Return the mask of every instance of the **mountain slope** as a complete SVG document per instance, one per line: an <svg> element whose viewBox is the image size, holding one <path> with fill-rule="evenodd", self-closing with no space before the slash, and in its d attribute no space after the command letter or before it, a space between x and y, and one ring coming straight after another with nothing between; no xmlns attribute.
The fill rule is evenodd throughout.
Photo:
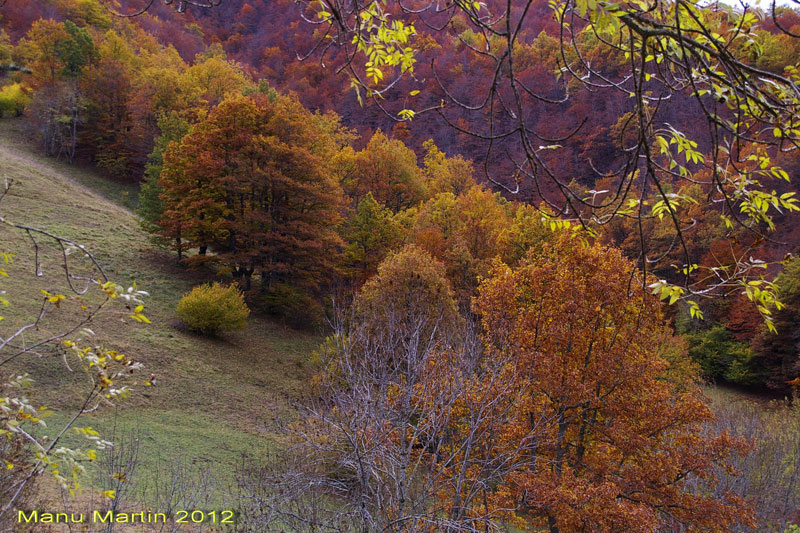
<svg viewBox="0 0 800 533"><path fill-rule="evenodd" d="M152 246L138 225L135 214L122 205L136 192L108 182L89 170L63 164L40 155L24 136L20 120L0 120L0 178L15 182L0 205L0 211L11 220L35 226L80 242L96 255L112 279L125 287L136 281L140 288L152 293L145 306L152 325L145 326L128 319L122 328L117 317L105 319L91 326L99 341L135 357L145 365L144 375L156 374L157 386L138 389L118 410L102 410L80 423L109 433L116 417L117 433L137 428L143 436L140 454L142 475L151 474L158 461L171 461L178 457L207 464L229 482L243 452L258 455L274 447L277 438L270 428L295 416L288 404L298 396L305 379L304 362L320 340L316 336L295 331L255 316L245 330L211 340L176 329L175 305L182 294L211 276L206 272L189 273L177 265L172 254ZM2 247L17 254L9 277L0 281L12 304L4 313L9 323L35 312L40 301L39 289L60 284L58 261L42 249L43 277L33 277L34 261L31 243L23 236L0 229ZM37 399L58 410L51 428L76 406L81 376L68 371L60 357L22 360L14 370L29 372L35 381Z"/></svg>

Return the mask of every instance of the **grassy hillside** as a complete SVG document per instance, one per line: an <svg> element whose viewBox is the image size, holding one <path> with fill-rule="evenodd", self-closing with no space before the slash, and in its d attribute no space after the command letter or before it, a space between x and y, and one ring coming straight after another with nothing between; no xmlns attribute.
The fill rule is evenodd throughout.
<svg viewBox="0 0 800 533"><path fill-rule="evenodd" d="M153 324L146 327L128 319L123 326L116 317L93 325L99 340L143 361L146 375L156 374L158 385L138 391L118 409L100 411L82 424L109 431L116 417L118 434L132 428L140 430L142 473L155 470L157 461L176 457L210 464L222 482L230 481L232 469L242 453L263 454L276 445L275 423L292 418L291 399L298 396L307 373L304 367L308 354L318 345L319 337L302 333L254 316L246 330L211 340L175 329L174 306L182 294L208 277L208 273L189 273L175 264L174 256L151 245L130 208L136 195L135 188L110 183L88 169L70 166L42 156L23 134L21 120L0 120L0 178L16 182L0 207L9 219L39 227L85 244L100 260L112 278L125 287L135 280L140 288L151 292L146 311ZM13 304L3 313L10 322L36 312L39 289L64 278L52 250L43 250L43 277L32 276L34 261L30 243L24 236L0 229L1 247L18 253L10 277L1 281ZM60 358L25 359L16 369L30 372L36 381L38 398L64 412L75 407L81 376L68 371Z"/></svg>

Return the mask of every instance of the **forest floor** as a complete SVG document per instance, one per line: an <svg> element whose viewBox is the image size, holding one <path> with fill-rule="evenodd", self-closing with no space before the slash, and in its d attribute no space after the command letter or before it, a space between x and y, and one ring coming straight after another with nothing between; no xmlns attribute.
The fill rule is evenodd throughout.
<svg viewBox="0 0 800 533"><path fill-rule="evenodd" d="M96 255L113 280L125 288L135 281L140 289L150 292L145 311L153 324L145 325L117 317L92 324L98 340L144 363L143 378L155 373L157 386L139 388L118 407L102 408L78 424L97 428L104 435L138 433L140 462L133 485L154 487L153 477L179 462L207 466L221 493L234 481L234 474L244 455L257 457L279 446L281 425L295 418L291 403L300 397L308 374L307 360L321 340L317 335L298 331L254 315L245 330L209 339L180 330L174 309L179 298L195 284L208 280L208 272L188 272L176 264L174 254L151 244L131 208L135 205L136 186L112 183L89 168L69 165L47 157L24 135L22 120L0 119L0 179L15 182L0 206L0 212L10 220L35 226L83 244ZM41 300L39 289L63 284L63 271L55 254L42 253L43 276L36 277L32 246L26 236L0 228L0 247L17 254L8 275L0 283L12 304L3 310L7 325L35 315ZM60 358L46 357L21 360L14 370L29 372L35 381L35 399L57 411L48 425L51 431L77 406L84 381L79 372L70 372Z"/></svg>

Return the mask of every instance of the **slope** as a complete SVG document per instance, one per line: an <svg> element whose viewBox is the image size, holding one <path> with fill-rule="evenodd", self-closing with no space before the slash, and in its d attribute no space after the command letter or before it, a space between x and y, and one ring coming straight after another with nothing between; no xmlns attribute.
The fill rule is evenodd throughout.
<svg viewBox="0 0 800 533"><path fill-rule="evenodd" d="M174 309L179 297L194 285L208 279L208 273L188 273L175 263L174 256L151 245L132 212L122 204L129 203L136 191L108 182L88 169L66 165L40 155L24 133L22 120L0 120L0 178L15 182L2 202L2 211L9 219L48 230L86 245L99 259L114 280L125 287L136 281L139 287L150 292L146 311L153 323L147 327L128 320L122 328L117 317L91 325L100 341L143 361L146 375L156 374L157 386L137 390L119 409L101 409L82 423L109 433L115 425L117 434L134 429L140 433L140 470L143 478L176 459L208 465L220 483L231 482L234 467L241 462L241 454L260 455L275 447L277 434L273 429L293 417L291 402L300 395L306 373L303 364L320 339L312 334L298 332L254 316L246 330L211 340L177 329ZM35 380L37 399L65 414L76 407L81 376L68 370L60 358L28 359L13 370L29 372ZM21 236L0 229L0 245L17 253L12 275L1 282L13 303L4 314L13 323L15 314L36 313L39 285L30 283L34 263L31 243ZM56 283L58 265L44 256L42 283ZM54 428L64 415L55 415L50 426Z"/></svg>

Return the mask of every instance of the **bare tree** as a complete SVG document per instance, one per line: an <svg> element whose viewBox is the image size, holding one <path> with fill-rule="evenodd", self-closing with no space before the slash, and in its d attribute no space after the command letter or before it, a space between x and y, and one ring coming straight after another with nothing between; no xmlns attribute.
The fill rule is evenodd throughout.
<svg viewBox="0 0 800 533"><path fill-rule="evenodd" d="M314 396L302 409L303 421L289 427L292 447L267 467L252 469L242 479L245 496L243 515L260 531L291 529L301 531L504 531L502 508L487 510L486 497L509 471L528 467L530 445L540 422L534 419L530 435L518 446L507 447L494 440L494 431L507 419L514 397L508 360L486 360L472 326L445 321L443 315L419 312L430 307L415 296L401 298L401 306L388 297L375 307L347 312L337 310L333 334L319 352L320 373L316 377Z"/></svg>
<svg viewBox="0 0 800 533"><path fill-rule="evenodd" d="M140 464L140 435L138 431L132 430L126 435L119 435L116 430L116 418L114 427L108 436L115 445L104 450L100 457L99 464L102 477L101 488L114 491L114 498L104 501L104 509L111 512L115 515L120 512L124 512L129 504L128 500L131 496L132 481ZM115 524L113 520L105 526L105 533L112 533Z"/></svg>
<svg viewBox="0 0 800 533"><path fill-rule="evenodd" d="M79 127L84 121L84 99L77 85L77 80L68 80L57 84L43 87L35 93L30 107L38 121L45 154L72 163L76 155Z"/></svg>
<svg viewBox="0 0 800 533"><path fill-rule="evenodd" d="M800 403L796 397L793 402L758 402L751 400L720 397L714 402L716 418L706 426L709 434L727 431L734 435L743 437L753 444L749 453L733 460L732 470L717 468L716 477L721 481L714 486L695 477L690 478L687 489L698 493L708 491L717 496L723 496L728 493L742 497L752 503L760 530L768 531L785 531L790 525L800 523Z"/></svg>

